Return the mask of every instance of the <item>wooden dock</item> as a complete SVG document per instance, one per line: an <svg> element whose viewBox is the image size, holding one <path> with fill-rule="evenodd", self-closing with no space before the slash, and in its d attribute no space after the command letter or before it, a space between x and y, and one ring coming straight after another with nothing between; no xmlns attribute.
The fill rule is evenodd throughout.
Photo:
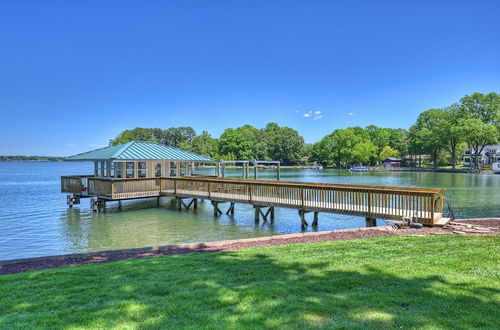
<svg viewBox="0 0 500 330"><path fill-rule="evenodd" d="M197 199L206 199L212 201L215 216L222 214L218 206L221 203L231 203L227 213L234 213L234 203L252 204L255 208L256 222L260 218L274 220L274 207L279 207L297 209L303 226L308 226L304 215L309 212L314 212L313 225L317 224L319 212L346 214L365 217L368 224L373 224L376 218L398 220L410 218L417 222L430 226L440 225L449 219L443 218L443 189L361 185L352 185L300 182L256 180L192 176L176 178L149 178L119 179L88 176L63 176L61 180L61 192L69 193L68 204L78 204L80 198L91 197L96 201L95 209L105 206L106 201L117 201L140 198L170 196L178 199L179 210L183 204L186 208L197 205ZM191 203L185 204L183 199L193 199ZM82 193L82 187L87 188ZM74 202L70 203L72 197Z"/></svg>

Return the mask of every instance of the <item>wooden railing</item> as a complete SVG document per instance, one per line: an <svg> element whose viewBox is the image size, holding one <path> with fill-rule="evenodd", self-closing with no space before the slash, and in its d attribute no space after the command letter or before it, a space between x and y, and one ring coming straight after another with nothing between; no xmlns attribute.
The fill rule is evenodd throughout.
<svg viewBox="0 0 500 330"><path fill-rule="evenodd" d="M92 175L76 175L72 176L62 176L61 179L61 192L68 193L73 193L75 194L82 193L82 188L84 188L84 184L83 179L87 178L91 178L94 176Z"/></svg>
<svg viewBox="0 0 500 330"><path fill-rule="evenodd" d="M245 203L256 205L285 207L308 211L320 211L389 219L400 219L404 217L416 217L419 222L431 225L441 217L443 206L443 190L422 188L381 186L332 184L320 183L231 179L191 176L193 177L167 178L116 179L100 178L88 178L89 194L111 199L128 199L145 197L168 196L204 198L212 200Z"/></svg>
<svg viewBox="0 0 500 330"><path fill-rule="evenodd" d="M175 179L164 179L174 181L171 195L186 197L204 197L209 199L253 204L267 206L277 206L302 210L321 211L390 219L400 219L404 217L417 217L419 222L426 224L432 224L441 217L443 206L443 189L361 185L351 185L299 182L274 181L184 177Z"/></svg>

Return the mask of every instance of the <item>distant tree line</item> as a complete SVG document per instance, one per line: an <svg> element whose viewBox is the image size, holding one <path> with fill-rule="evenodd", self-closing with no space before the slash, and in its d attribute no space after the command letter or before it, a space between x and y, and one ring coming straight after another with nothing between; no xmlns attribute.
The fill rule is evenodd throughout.
<svg viewBox="0 0 500 330"><path fill-rule="evenodd" d="M0 161L63 161L64 157L43 156L24 156L20 155L8 156L1 156L0 154Z"/></svg>
<svg viewBox="0 0 500 330"><path fill-rule="evenodd" d="M227 128L219 138L214 138L206 130L198 135L192 127L173 127L163 130L159 128L138 128L123 131L119 136L109 142L113 145L135 140L155 142L184 149L220 160L278 160L285 164L296 164L304 157L316 162L337 167L367 164L373 165L389 157L400 157L420 155L429 155L433 166L450 164L454 169L458 159L465 148L471 148L476 161L472 166L479 167L478 156L486 145L500 141L500 96L495 93L484 94L475 93L461 98L458 103L439 109L430 109L421 113L412 127L408 130L400 128L384 128L373 125L363 128L358 126L335 130L314 144L304 144L304 138L295 130L272 122L260 129L247 125L236 128Z"/></svg>
<svg viewBox="0 0 500 330"><path fill-rule="evenodd" d="M304 153L304 139L295 129L280 126L276 123L268 123L265 128L259 129L247 124L236 129L230 128L226 129L218 139L212 137L208 132L204 131L199 135L190 127L174 127L164 130L156 128L138 128L123 131L118 137L109 142L113 145L124 143L134 140L156 142L190 151L220 160L279 160L284 164L295 164Z"/></svg>

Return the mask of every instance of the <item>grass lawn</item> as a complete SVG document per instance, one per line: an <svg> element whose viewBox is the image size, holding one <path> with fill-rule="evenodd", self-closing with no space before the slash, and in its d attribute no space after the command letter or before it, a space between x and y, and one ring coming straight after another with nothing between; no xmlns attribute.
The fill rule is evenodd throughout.
<svg viewBox="0 0 500 330"><path fill-rule="evenodd" d="M149 258L31 272L0 276L0 329L29 328L123 328L127 329L146 328L209 328L213 329L230 328L393 328L497 328L500 324L500 237L445 236L395 237L256 248L234 251Z"/></svg>

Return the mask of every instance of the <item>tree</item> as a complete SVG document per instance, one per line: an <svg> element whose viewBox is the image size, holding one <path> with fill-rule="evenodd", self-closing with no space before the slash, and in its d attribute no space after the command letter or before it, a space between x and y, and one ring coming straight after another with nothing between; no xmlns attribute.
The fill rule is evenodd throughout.
<svg viewBox="0 0 500 330"><path fill-rule="evenodd" d="M481 120L476 118L468 118L464 119L459 119L459 125L463 134L464 138L472 150L474 157L474 169L479 171L479 157L485 146L497 142L499 133L497 127L494 125L485 123ZM472 168L472 158L471 160L471 170Z"/></svg>
<svg viewBox="0 0 500 330"><path fill-rule="evenodd" d="M372 143L378 148L377 153L381 151L385 146L389 145L391 136L391 131L388 129L379 127L375 125L370 125L365 128L368 133Z"/></svg>
<svg viewBox="0 0 500 330"><path fill-rule="evenodd" d="M196 135L195 130L191 127L171 127L164 131L161 141L163 144L174 147L180 147L181 144L190 143L192 142Z"/></svg>
<svg viewBox="0 0 500 330"><path fill-rule="evenodd" d="M377 146L370 141L364 141L359 143L355 144L351 151L350 162L357 164L365 164L371 160L377 157Z"/></svg>
<svg viewBox="0 0 500 330"><path fill-rule="evenodd" d="M437 126L436 130L446 144L446 147L450 153L452 169L456 169L456 152L458 144L463 141L463 137L462 128L459 124L459 120L464 117L463 108L458 105L458 104L454 104L444 109L443 117L437 122Z"/></svg>
<svg viewBox="0 0 500 330"><path fill-rule="evenodd" d="M159 128L144 128L138 127L132 130L126 130L121 132L118 137L111 141L113 145L125 143L131 141L143 141L160 143L175 147L180 147L181 144L186 142L191 143L196 134L193 128L189 127L172 127L166 130L163 130Z"/></svg>
<svg viewBox="0 0 500 330"><path fill-rule="evenodd" d="M484 94L476 92L471 95L467 95L460 99L460 105L465 111L468 116L472 118L478 119L487 124L497 124L500 120L500 95L493 92L492 93Z"/></svg>
<svg viewBox="0 0 500 330"><path fill-rule="evenodd" d="M180 148L199 154L213 158L217 158L218 154L218 143L217 139L212 138L212 137L207 131L203 131L201 134L194 137L191 143L187 142L180 143Z"/></svg>
<svg viewBox="0 0 500 330"><path fill-rule="evenodd" d="M325 164L330 164L338 160L338 153L335 147L335 142L334 138L333 134L328 135L323 138L318 142L313 144L311 152L310 160L318 162ZM339 164L337 161L337 167Z"/></svg>
<svg viewBox="0 0 500 330"><path fill-rule="evenodd" d="M231 154L234 155L235 160L242 160L265 159L267 155L266 146L262 139L262 131L250 125L245 125L236 129L229 128L224 131L219 140L219 151L222 156Z"/></svg>
<svg viewBox="0 0 500 330"><path fill-rule="evenodd" d="M313 160L325 163L336 163L337 166L348 166L357 163L365 163L375 159L377 155L377 147L372 143L368 132L364 129L360 127L349 127L345 129L338 129L326 136L319 142L313 146Z"/></svg>
<svg viewBox="0 0 500 330"><path fill-rule="evenodd" d="M387 129L389 132L389 140L387 145L396 150L399 151L399 152L401 156L410 154L409 153L409 131L405 129L400 128L394 129L391 128Z"/></svg>
<svg viewBox="0 0 500 330"><path fill-rule="evenodd" d="M134 129L122 131L115 139L111 141L111 144L114 145L126 143L132 141L160 142L163 134L162 130L158 128L144 128L138 127Z"/></svg>
<svg viewBox="0 0 500 330"><path fill-rule="evenodd" d="M430 154L433 163L433 167L437 169L437 163L439 154L446 145L446 140L442 133L441 126L446 117L445 112L441 109L430 109L421 113L417 119L416 124L410 128L410 136L413 144L412 149L420 153L422 152Z"/></svg>
<svg viewBox="0 0 500 330"><path fill-rule="evenodd" d="M389 146L385 146L382 150L379 155L379 160L384 160L388 158L399 158L400 156L400 152L397 150Z"/></svg>
<svg viewBox="0 0 500 330"><path fill-rule="evenodd" d="M266 127L263 131L263 135L266 146L267 156L268 157L273 160L277 160L285 164L289 164L296 163L299 159L304 146L304 138L294 129L287 127L281 127L276 123L268 123Z"/></svg>

